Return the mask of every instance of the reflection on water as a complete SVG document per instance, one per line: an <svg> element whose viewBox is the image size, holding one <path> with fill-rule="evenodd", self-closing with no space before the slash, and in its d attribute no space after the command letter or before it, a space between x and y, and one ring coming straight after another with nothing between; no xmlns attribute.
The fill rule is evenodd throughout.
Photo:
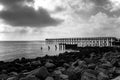
<svg viewBox="0 0 120 80"><path fill-rule="evenodd" d="M46 54L51 55L56 55L65 51L65 50L60 49L59 47L60 46L54 43L52 44L48 44L43 41L1 41L0 44L0 60L3 60L12 59L24 57L29 58L33 58L46 55Z"/></svg>

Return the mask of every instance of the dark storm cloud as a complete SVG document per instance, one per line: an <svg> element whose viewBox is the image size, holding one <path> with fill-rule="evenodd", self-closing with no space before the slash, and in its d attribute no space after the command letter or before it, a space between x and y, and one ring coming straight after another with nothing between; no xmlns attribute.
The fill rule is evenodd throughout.
<svg viewBox="0 0 120 80"><path fill-rule="evenodd" d="M32 0L0 0L0 3L4 5L6 9L0 12L0 18L2 18L6 23L11 25L14 26L25 26L36 27L40 26L38 27L50 26L54 26L60 23L61 21L62 20L52 18L51 16L50 18L50 14L45 10L46 9L40 8L38 11L34 10L34 8L26 6L23 6L24 1L25 2L28 2L29 1L29 3L33 1Z"/></svg>
<svg viewBox="0 0 120 80"><path fill-rule="evenodd" d="M31 0L0 0L0 3L4 5L7 9L14 8L19 6L25 2L29 3L33 3L35 1Z"/></svg>
<svg viewBox="0 0 120 80"><path fill-rule="evenodd" d="M110 1L108 0L89 0L93 2L98 6L103 6L110 3Z"/></svg>

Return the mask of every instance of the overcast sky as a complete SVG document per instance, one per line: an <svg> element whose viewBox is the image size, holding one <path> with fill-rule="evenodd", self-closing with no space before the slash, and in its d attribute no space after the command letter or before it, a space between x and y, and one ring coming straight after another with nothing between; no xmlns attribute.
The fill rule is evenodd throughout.
<svg viewBox="0 0 120 80"><path fill-rule="evenodd" d="M120 38L120 0L0 0L0 40L43 40L46 38L54 38L73 37L92 37L109 36L116 37Z"/></svg>

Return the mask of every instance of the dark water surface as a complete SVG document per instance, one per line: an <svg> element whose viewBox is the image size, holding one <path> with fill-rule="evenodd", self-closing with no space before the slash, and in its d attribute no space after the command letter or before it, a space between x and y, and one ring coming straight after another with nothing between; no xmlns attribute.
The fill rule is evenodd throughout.
<svg viewBox="0 0 120 80"><path fill-rule="evenodd" d="M24 57L29 58L33 58L43 56L47 54L50 55L58 55L60 53L65 52L65 50L59 50L59 46L58 45L54 43L52 44L48 44L44 41L0 41L0 60L6 60L19 58Z"/></svg>

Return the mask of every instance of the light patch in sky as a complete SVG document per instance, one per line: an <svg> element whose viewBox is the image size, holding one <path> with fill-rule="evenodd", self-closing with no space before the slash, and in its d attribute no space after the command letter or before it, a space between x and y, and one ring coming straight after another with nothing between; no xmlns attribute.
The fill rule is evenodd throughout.
<svg viewBox="0 0 120 80"><path fill-rule="evenodd" d="M111 3L113 7L111 10L111 11L115 11L120 9L120 0L109 0L113 3Z"/></svg>
<svg viewBox="0 0 120 80"><path fill-rule="evenodd" d="M61 5L61 0L35 0L34 5L35 9L39 9L39 7L41 7L47 9L49 11L54 11L56 7Z"/></svg>
<svg viewBox="0 0 120 80"><path fill-rule="evenodd" d="M2 11L4 7L2 6L4 5L0 5L0 11Z"/></svg>
<svg viewBox="0 0 120 80"><path fill-rule="evenodd" d="M4 31L6 29L0 25L0 33Z"/></svg>
<svg viewBox="0 0 120 80"><path fill-rule="evenodd" d="M3 38L5 37L3 33L0 33L0 41L5 39Z"/></svg>
<svg viewBox="0 0 120 80"><path fill-rule="evenodd" d="M3 20L0 19L0 34L4 32L5 30L6 32L5 26L7 25L2 23L4 23ZM1 39L1 35L0 37Z"/></svg>

